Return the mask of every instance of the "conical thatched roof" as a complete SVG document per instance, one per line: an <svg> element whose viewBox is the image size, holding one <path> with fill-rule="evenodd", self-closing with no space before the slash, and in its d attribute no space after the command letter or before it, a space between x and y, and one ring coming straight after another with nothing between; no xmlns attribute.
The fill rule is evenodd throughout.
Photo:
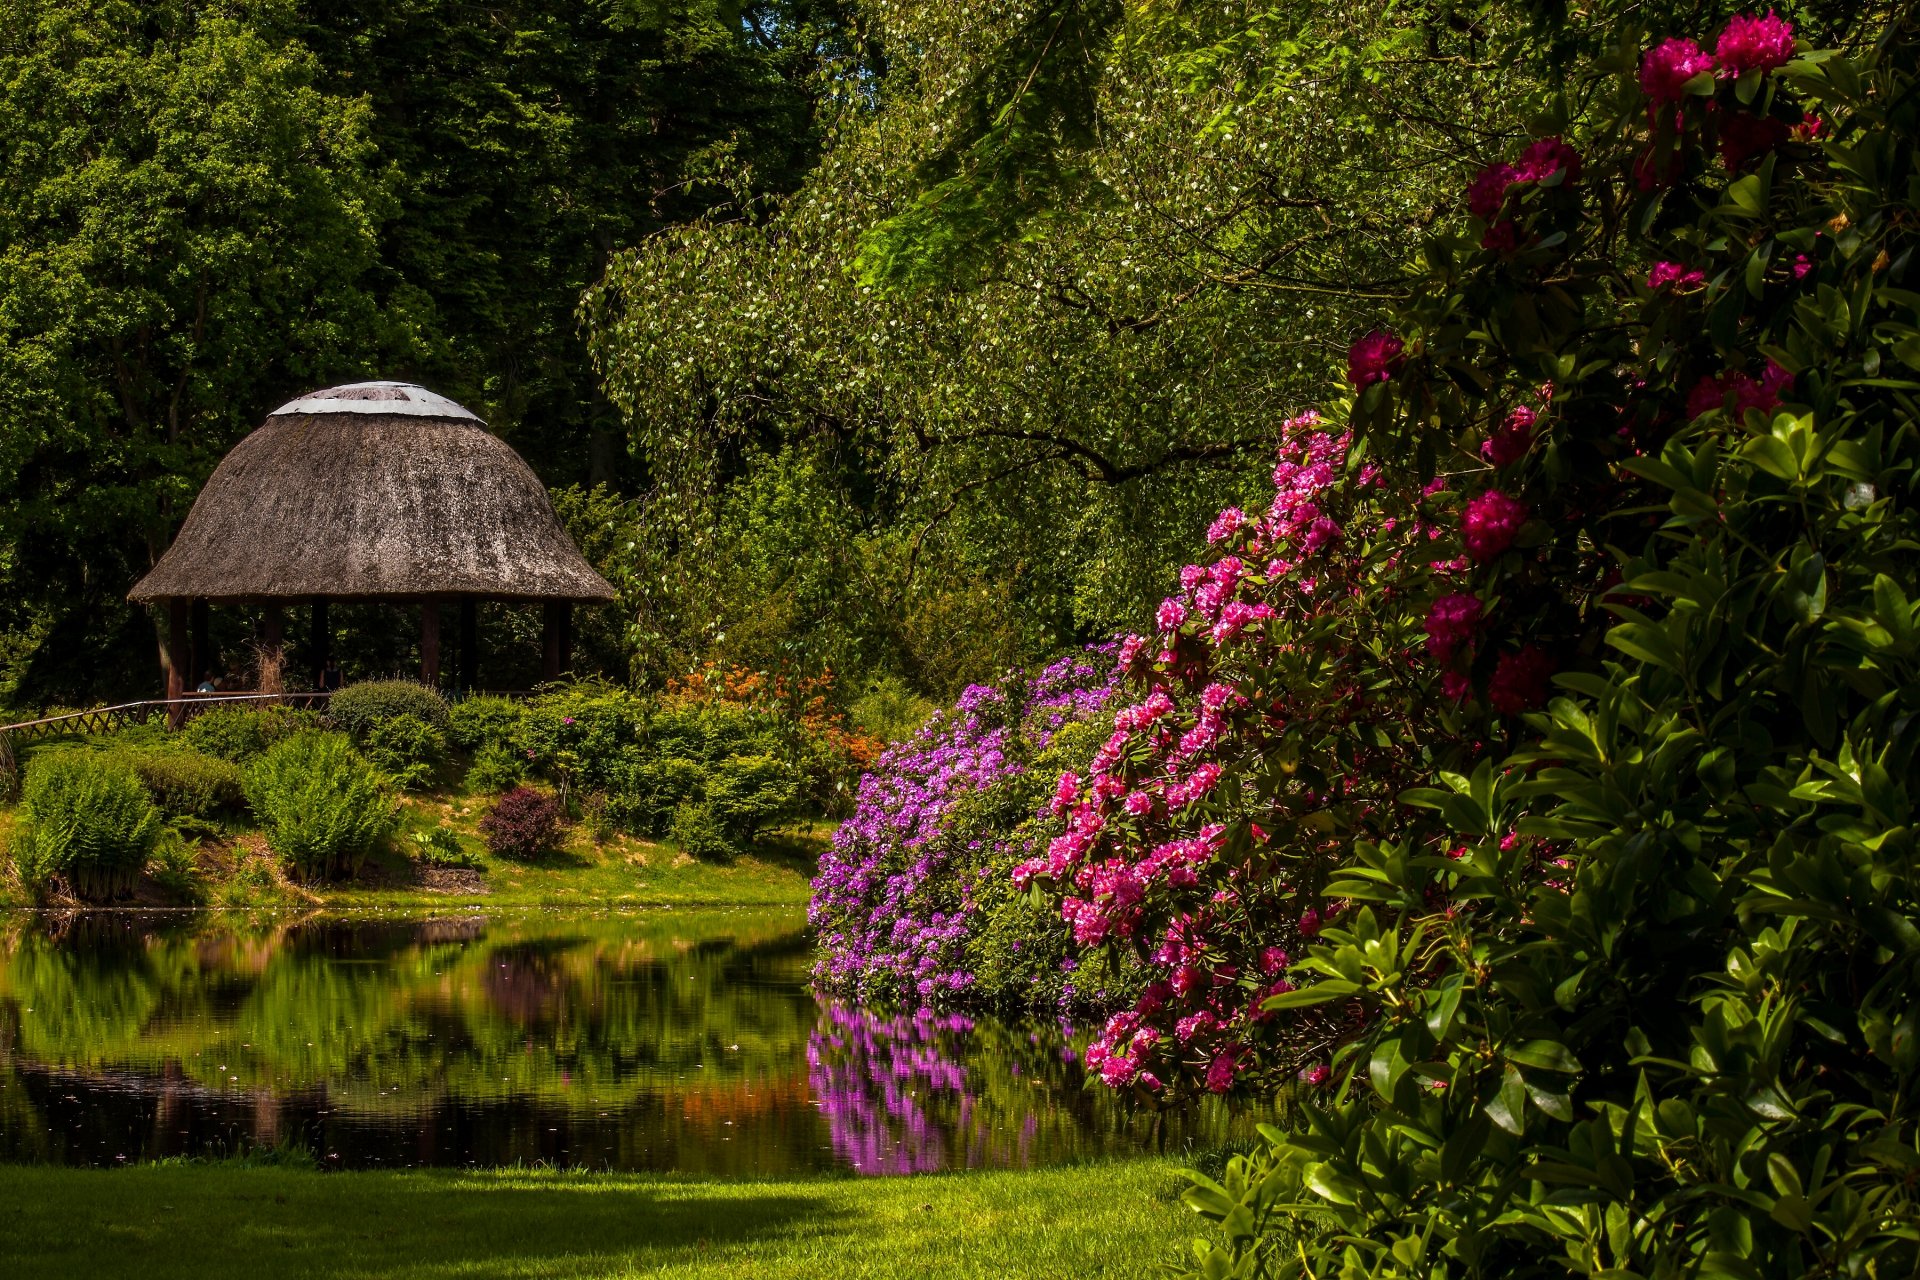
<svg viewBox="0 0 1920 1280"><path fill-rule="evenodd" d="M333 388L290 401L235 447L214 471L167 553L128 596L135 602L191 597L220 601L325 597L344 599L468 594L534 600L607 601L616 593L583 558L559 523L542 484L515 451L456 403L408 383L369 382Z"/></svg>

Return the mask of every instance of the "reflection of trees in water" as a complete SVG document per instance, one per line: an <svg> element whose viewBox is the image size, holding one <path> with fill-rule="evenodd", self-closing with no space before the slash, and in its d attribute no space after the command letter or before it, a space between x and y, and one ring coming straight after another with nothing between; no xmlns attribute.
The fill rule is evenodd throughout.
<svg viewBox="0 0 1920 1280"><path fill-rule="evenodd" d="M1179 1115L1133 1109L1128 1099L1101 1088L1087 1088L1079 1052L1087 1039L1065 1023L982 1020L924 1010L913 1014L883 1013L823 998L807 1052L815 1101L827 1118L836 1154L861 1172L901 1174L957 1167L1026 1167L1043 1158L1050 1161L1220 1141L1251 1125L1251 1118L1236 1119L1215 1099Z"/></svg>
<svg viewBox="0 0 1920 1280"><path fill-rule="evenodd" d="M67 923L57 932L18 927L0 939L0 1002L19 1022L17 1052L24 1065L177 1074L207 1087L236 1091L326 1088L334 1106L371 1113L413 1113L443 1097L475 1102L514 1096L585 1109L622 1105L658 1086L659 1072L694 1070L733 1081L793 1074L812 1011L798 984L808 959L798 911L510 918L479 923L323 918L263 925L245 918L143 918L122 913L118 924Z"/></svg>
<svg viewBox="0 0 1920 1280"><path fill-rule="evenodd" d="M770 1173L845 1164L869 1172L1033 1163L1136 1150L1143 1144L1221 1128L1222 1116L1159 1125L1101 1089L1084 1089L1072 1035L1059 1025L884 1014L816 1000L803 989L812 951L799 911L524 916L435 920L217 916L72 918L47 929L0 921L0 1155L43 1160L62 1143L86 1160L188 1149L210 1130L225 1146L363 1138L368 1162L387 1162L396 1145L420 1163L563 1158L624 1167Z"/></svg>

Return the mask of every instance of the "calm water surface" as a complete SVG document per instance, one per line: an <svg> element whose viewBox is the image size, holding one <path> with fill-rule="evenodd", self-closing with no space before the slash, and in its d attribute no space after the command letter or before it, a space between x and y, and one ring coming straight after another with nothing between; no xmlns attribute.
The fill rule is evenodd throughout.
<svg viewBox="0 0 1920 1280"><path fill-rule="evenodd" d="M305 1148L326 1167L531 1164L761 1176L839 1169L882 1175L961 1167L1020 1167L1209 1144L1245 1134L1252 1122L1212 1102L1180 1115L1140 1113L1085 1081L1078 1059L1087 1037L1060 1023L882 1012L815 997L806 987L811 942L799 910L452 915L0 914L0 1160L106 1165L184 1154L229 1154L262 1147Z"/></svg>

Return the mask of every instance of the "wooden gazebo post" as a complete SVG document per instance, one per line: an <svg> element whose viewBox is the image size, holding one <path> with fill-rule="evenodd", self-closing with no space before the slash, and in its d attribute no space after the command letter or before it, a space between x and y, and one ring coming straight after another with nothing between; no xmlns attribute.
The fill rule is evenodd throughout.
<svg viewBox="0 0 1920 1280"><path fill-rule="evenodd" d="M441 632L440 602L433 598L426 598L421 603L420 652L421 656L420 677L422 684L437 688L441 662L440 642Z"/></svg>
<svg viewBox="0 0 1920 1280"><path fill-rule="evenodd" d="M459 602L458 672L456 676L461 693L471 693L478 688L478 600L473 595L463 595Z"/></svg>
<svg viewBox="0 0 1920 1280"><path fill-rule="evenodd" d="M167 672L166 679L167 718L170 729L178 729L185 723L184 695L188 687L185 669L191 660L190 639L192 604L188 598L175 597L168 600L168 623L166 641Z"/></svg>
<svg viewBox="0 0 1920 1280"><path fill-rule="evenodd" d="M543 612L543 678L548 681L556 681L571 668L572 628L572 603L565 600L550 600L545 604Z"/></svg>

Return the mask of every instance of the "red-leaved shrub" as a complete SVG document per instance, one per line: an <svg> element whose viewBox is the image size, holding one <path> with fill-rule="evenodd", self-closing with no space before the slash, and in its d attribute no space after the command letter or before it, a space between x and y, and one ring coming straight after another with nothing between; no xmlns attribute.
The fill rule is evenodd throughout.
<svg viewBox="0 0 1920 1280"><path fill-rule="evenodd" d="M479 824L490 851L496 856L520 860L535 859L554 850L558 844L563 813L560 801L554 795L529 787L521 786L505 792Z"/></svg>

